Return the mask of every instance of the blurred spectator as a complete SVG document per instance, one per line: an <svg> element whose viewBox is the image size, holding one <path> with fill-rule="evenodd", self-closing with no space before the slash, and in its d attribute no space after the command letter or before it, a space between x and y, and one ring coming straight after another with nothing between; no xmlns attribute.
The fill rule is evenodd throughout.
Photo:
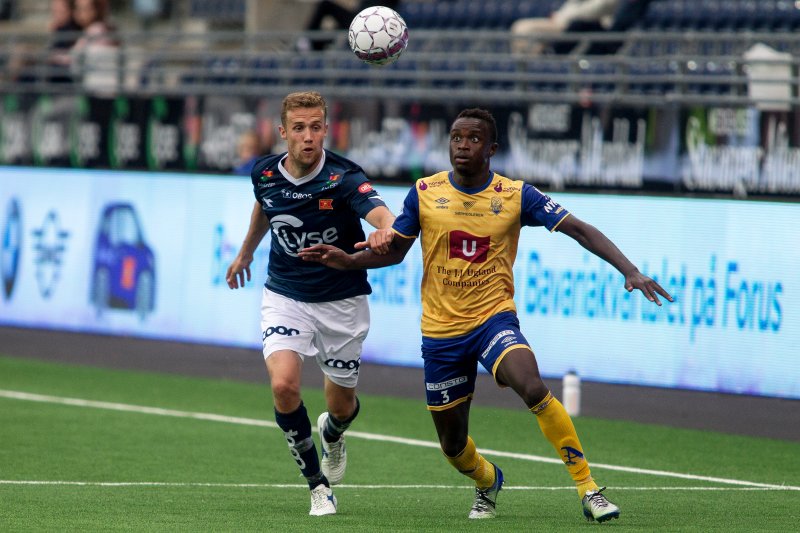
<svg viewBox="0 0 800 533"><path fill-rule="evenodd" d="M79 37L81 27L74 19L74 0L51 0L51 19L49 23L49 30L52 35L48 48L49 54L47 61L49 67L47 79L50 82L71 82L70 66L71 58L70 51Z"/></svg>
<svg viewBox="0 0 800 533"><path fill-rule="evenodd" d="M342 1L328 0L321 0L317 4L313 13L305 29L309 31L317 31L322 29L326 20L332 20L336 29L347 29L355 16L364 9L375 6L383 6L396 10L400 0L366 1L362 0L356 3L348 2L344 6ZM298 51L322 50L330 44L331 40L311 40L303 37L297 44Z"/></svg>
<svg viewBox="0 0 800 533"><path fill-rule="evenodd" d="M74 0L51 0L50 5L50 18L47 28L51 35L44 54L40 50L27 46L16 47L11 54L8 67L10 78L22 83L41 81L56 83L73 81L69 69L71 57L69 51L76 41L82 28L74 21Z"/></svg>
<svg viewBox="0 0 800 533"><path fill-rule="evenodd" d="M118 43L115 35L116 31L110 20L110 12L108 0L75 0L75 19L82 29L82 34L71 50L73 71L80 76L83 83L87 89L108 92L113 90L117 87L118 75Z"/></svg>
<svg viewBox="0 0 800 533"><path fill-rule="evenodd" d="M606 31L614 33L618 33L627 31L633 27L637 22L643 18L652 0L621 0L613 15L611 24L608 28L590 27L579 31ZM623 43L622 41L594 41L585 52L589 55L594 54L612 54L616 53Z"/></svg>
<svg viewBox="0 0 800 533"><path fill-rule="evenodd" d="M246 131L240 135L237 146L238 164L232 171L234 175L250 176L253 166L257 160L262 154L260 139L258 135L255 131Z"/></svg>
<svg viewBox="0 0 800 533"><path fill-rule="evenodd" d="M10 20L14 11L14 4L13 0L0 0L0 20Z"/></svg>
<svg viewBox="0 0 800 533"><path fill-rule="evenodd" d="M563 4L547 18L523 18L514 22L510 29L512 35L512 50L516 53L522 54L537 55L543 52L547 46L547 40L541 41L536 39L537 36L554 36L568 32L577 31L602 31L611 27L615 11L621 3L620 0L565 0ZM557 53L567 53L574 47L575 43L567 43L556 41L550 47Z"/></svg>

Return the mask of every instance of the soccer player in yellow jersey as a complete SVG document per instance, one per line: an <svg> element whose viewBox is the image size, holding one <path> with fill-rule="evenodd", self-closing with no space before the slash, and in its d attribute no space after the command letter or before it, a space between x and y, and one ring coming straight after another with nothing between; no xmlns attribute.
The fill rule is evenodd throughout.
<svg viewBox="0 0 800 533"><path fill-rule="evenodd" d="M400 263L420 232L425 274L422 280L422 352L428 404L444 455L453 466L476 483L476 496L468 518L494 518L496 499L503 483L503 471L480 455L468 433L468 420L478 361L491 373L499 386L512 388L534 414L545 437L552 443L576 485L586 519L602 522L619 516L619 507L607 500L593 478L571 418L542 381L532 349L521 332L514 302L513 268L521 226L539 226L566 234L614 267L625 276L624 287L629 291L640 290L649 301L661 306L659 295L670 301L674 300L656 281L642 274L602 232L575 216L533 186L498 175L490 170L490 160L498 148L496 122L488 110L468 109L460 113L450 129L449 151L452 170L418 180L407 196L392 229L395 233L388 253L367 248L366 242L355 246L363 249L350 255L333 246L322 244L304 249L299 256L338 269L363 269Z"/></svg>

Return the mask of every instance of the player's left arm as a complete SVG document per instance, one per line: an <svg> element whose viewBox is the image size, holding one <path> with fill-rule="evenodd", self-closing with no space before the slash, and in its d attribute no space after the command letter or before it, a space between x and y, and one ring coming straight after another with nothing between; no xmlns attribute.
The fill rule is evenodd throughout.
<svg viewBox="0 0 800 533"><path fill-rule="evenodd" d="M356 249L364 249L368 248L378 255L383 255L388 253L390 245L395 235L391 228L396 218L386 206L376 206L364 217L367 222L377 229L370 233L366 241L359 242L354 245Z"/></svg>
<svg viewBox="0 0 800 533"><path fill-rule="evenodd" d="M625 278L625 288L630 292L637 288L644 294L646 298L660 306L661 302L658 294L672 302L674 298L654 280L640 272L636 266L627 258L611 240L595 227L570 214L559 223L555 230L571 237L589 251L606 261L617 269Z"/></svg>

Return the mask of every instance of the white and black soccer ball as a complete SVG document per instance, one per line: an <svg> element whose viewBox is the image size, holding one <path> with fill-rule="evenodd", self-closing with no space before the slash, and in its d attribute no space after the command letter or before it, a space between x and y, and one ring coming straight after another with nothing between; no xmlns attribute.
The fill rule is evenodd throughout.
<svg viewBox="0 0 800 533"><path fill-rule="evenodd" d="M377 6L364 9L354 17L349 27L348 40L350 46L355 55L364 62L375 65L387 65L397 60L408 45L408 30L405 22L399 14L390 8L382 6Z"/></svg>

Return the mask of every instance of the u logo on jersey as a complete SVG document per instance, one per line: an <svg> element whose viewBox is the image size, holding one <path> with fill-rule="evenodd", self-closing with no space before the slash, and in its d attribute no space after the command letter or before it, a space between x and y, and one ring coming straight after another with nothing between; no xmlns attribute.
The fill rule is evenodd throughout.
<svg viewBox="0 0 800 533"><path fill-rule="evenodd" d="M487 261L488 252L490 245L490 236L476 236L464 231L454 230L449 233L449 259L458 258L473 263L481 263Z"/></svg>

